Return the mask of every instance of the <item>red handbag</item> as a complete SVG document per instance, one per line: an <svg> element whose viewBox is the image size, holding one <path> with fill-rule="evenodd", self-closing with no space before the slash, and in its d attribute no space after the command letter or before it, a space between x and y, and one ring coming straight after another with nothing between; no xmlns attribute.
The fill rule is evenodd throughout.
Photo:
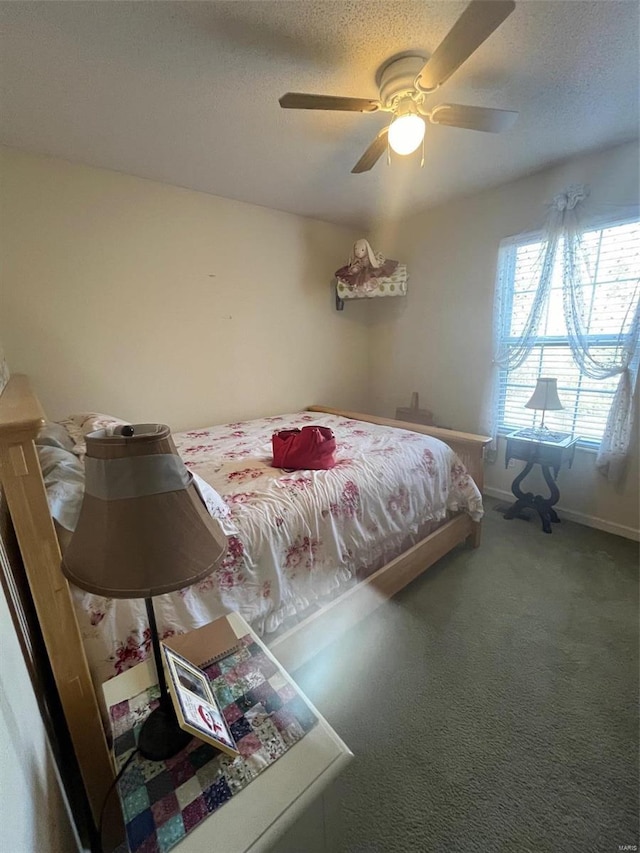
<svg viewBox="0 0 640 853"><path fill-rule="evenodd" d="M332 430L326 427L309 425L301 429L297 428L284 430L274 433L272 437L273 459L273 467L291 470L310 470L329 469L335 466L335 459L336 441Z"/></svg>

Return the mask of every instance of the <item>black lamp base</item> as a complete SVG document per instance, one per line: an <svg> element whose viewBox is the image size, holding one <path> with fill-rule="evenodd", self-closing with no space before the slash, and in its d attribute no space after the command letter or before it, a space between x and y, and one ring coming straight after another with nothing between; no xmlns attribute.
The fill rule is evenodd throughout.
<svg viewBox="0 0 640 853"><path fill-rule="evenodd" d="M138 749L144 758L154 761L166 760L181 751L192 740L192 735L180 728L172 707L165 707L161 704L146 719L141 729L138 744Z"/></svg>

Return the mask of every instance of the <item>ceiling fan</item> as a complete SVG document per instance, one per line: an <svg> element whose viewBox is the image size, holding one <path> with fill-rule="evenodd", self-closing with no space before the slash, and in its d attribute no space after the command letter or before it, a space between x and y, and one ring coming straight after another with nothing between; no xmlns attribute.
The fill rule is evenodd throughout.
<svg viewBox="0 0 640 853"><path fill-rule="evenodd" d="M377 75L380 92L380 100L288 92L279 99L280 107L287 109L336 110L372 113L381 111L393 113L392 123L382 129L354 167L351 173L360 173L370 170L389 145L396 153L404 155L412 153L423 143L426 117L432 124L437 124L496 133L510 128L519 114L514 111L453 104L440 104L429 110L425 105L426 97L438 89L504 21L515 8L514 0L472 0L438 48L426 62L424 56L412 52L394 58L382 66Z"/></svg>

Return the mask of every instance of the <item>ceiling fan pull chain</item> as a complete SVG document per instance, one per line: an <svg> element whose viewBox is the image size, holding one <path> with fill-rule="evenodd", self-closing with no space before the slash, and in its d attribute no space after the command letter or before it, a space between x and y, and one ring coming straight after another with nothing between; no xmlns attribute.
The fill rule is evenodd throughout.
<svg viewBox="0 0 640 853"><path fill-rule="evenodd" d="M423 168L424 166L425 158L424 154L425 152L424 137L423 135L422 142L422 150L420 167Z"/></svg>

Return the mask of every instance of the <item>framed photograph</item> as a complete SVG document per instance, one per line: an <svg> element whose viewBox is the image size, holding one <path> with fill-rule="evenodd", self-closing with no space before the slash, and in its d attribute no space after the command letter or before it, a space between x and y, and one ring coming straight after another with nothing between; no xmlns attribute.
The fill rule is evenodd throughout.
<svg viewBox="0 0 640 853"><path fill-rule="evenodd" d="M193 664L163 644L162 648L167 666L167 682L181 728L233 757L240 754L222 713L219 708L205 673Z"/></svg>

